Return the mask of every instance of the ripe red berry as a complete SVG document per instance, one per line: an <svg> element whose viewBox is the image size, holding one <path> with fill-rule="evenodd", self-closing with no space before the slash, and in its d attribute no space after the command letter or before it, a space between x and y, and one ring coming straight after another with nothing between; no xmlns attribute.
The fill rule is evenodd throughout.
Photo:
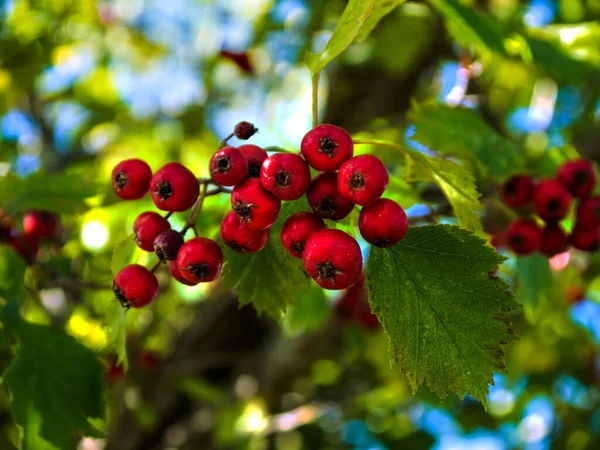
<svg viewBox="0 0 600 450"><path fill-rule="evenodd" d="M223 262L223 254L221 249L217 243L210 239L202 237L195 237L185 242L179 251L177 258L177 263L182 276L187 280L194 283L213 281L219 277Z"/></svg>
<svg viewBox="0 0 600 450"><path fill-rule="evenodd" d="M580 159L572 161L568 161L561 166L558 171L558 179L575 197L584 198L591 194L596 184L596 175L591 161L584 159Z"/></svg>
<svg viewBox="0 0 600 450"><path fill-rule="evenodd" d="M29 211L24 217L23 222L23 228L26 234L36 236L39 238L44 238L55 239L60 235L61 227L60 220L58 215L47 211L39 210Z"/></svg>
<svg viewBox="0 0 600 450"><path fill-rule="evenodd" d="M231 195L231 202L233 209L236 213L244 222L248 228L255 230L264 230L273 225L279 213L281 205L281 201L268 191L264 189L259 179L254 178L250 178L245 181L234 188Z"/></svg>
<svg viewBox="0 0 600 450"><path fill-rule="evenodd" d="M171 228L169 221L157 213L152 211L148 211L140 214L136 219L133 226L134 238L138 246L143 250L150 252L154 252L154 241L160 233Z"/></svg>
<svg viewBox="0 0 600 450"><path fill-rule="evenodd" d="M176 162L172 162L165 165L154 174L150 182L150 189L153 200L156 206L161 210L175 212L185 211L191 207L195 202L199 195L199 183L197 179L191 171L181 164Z"/></svg>
<svg viewBox="0 0 600 450"><path fill-rule="evenodd" d="M555 180L542 180L537 186L534 193L534 203L536 212L541 218L547 222L557 221L565 217L569 209L571 201L571 194L562 184Z"/></svg>
<svg viewBox="0 0 600 450"><path fill-rule="evenodd" d="M260 177L260 173L263 162L267 159L268 155L266 151L260 147L255 145L250 144L246 144L238 147L238 149L246 158L248 162L248 177Z"/></svg>
<svg viewBox="0 0 600 450"><path fill-rule="evenodd" d="M548 224L541 232L540 252L545 255L550 257L566 251L569 245L569 237L561 226L557 224Z"/></svg>
<svg viewBox="0 0 600 450"><path fill-rule="evenodd" d="M263 249L267 244L270 232L269 229L265 230L253 230L247 227L243 221L234 211L230 211L225 217L221 225L221 238L226 245L235 251L241 253L255 253Z"/></svg>
<svg viewBox="0 0 600 450"><path fill-rule="evenodd" d="M239 149L232 147L225 147L216 152L213 156L210 162L210 171L213 178L218 184L225 186L233 186L245 180L248 174L248 161Z"/></svg>
<svg viewBox="0 0 600 450"><path fill-rule="evenodd" d="M597 226L587 227L577 224L572 231L571 238L571 243L576 249L589 252L598 250L600 246L600 227Z"/></svg>
<svg viewBox="0 0 600 450"><path fill-rule="evenodd" d="M14 249L28 265L32 265L35 261L39 250L39 240L37 236L24 233L15 233L9 237L9 243Z"/></svg>
<svg viewBox="0 0 600 450"><path fill-rule="evenodd" d="M138 159L129 159L121 162L115 166L112 172L112 182L115 193L121 198L125 200L133 200L142 198L147 192L149 187L149 183L152 176L152 172L149 166L145 161Z"/></svg>
<svg viewBox="0 0 600 450"><path fill-rule="evenodd" d="M160 260L164 260L171 261L176 259L180 248L184 242L183 236L178 232L172 229L168 229L161 232L155 239L153 243L154 251Z"/></svg>
<svg viewBox="0 0 600 450"><path fill-rule="evenodd" d="M157 296L159 289L158 281L155 275L143 266L136 264L132 264L123 268L117 275L113 283L113 292L123 307L127 308L131 307L136 308L141 308L151 303Z"/></svg>
<svg viewBox="0 0 600 450"><path fill-rule="evenodd" d="M335 305L335 310L340 318L356 322L363 328L368 331L376 330L380 327L380 323L376 315L371 312L370 306L368 300L368 292L364 285L365 277L364 271L356 284L348 289L346 291Z"/></svg>
<svg viewBox="0 0 600 450"><path fill-rule="evenodd" d="M509 247L518 255L527 255L532 253L540 248L541 240L541 231L537 224L532 219L517 219L511 224L507 233L507 242Z"/></svg>
<svg viewBox="0 0 600 450"><path fill-rule="evenodd" d="M338 190L338 173L325 172L318 175L314 178L307 193L307 197L309 204L314 212L321 217L334 220L341 220L350 214L354 207L354 204L342 196Z"/></svg>
<svg viewBox="0 0 600 450"><path fill-rule="evenodd" d="M339 169L341 164L352 157L354 148L352 138L343 128L327 124L323 124L314 128L307 133L302 140L301 145L301 150L302 154L310 166L319 171L334 171Z"/></svg>
<svg viewBox="0 0 600 450"><path fill-rule="evenodd" d="M360 247L357 241L345 232L335 229L325 229L314 234L308 241L305 248L303 258L305 270L323 289L336 290L348 288L357 282L362 272L362 256Z"/></svg>
<svg viewBox="0 0 600 450"><path fill-rule="evenodd" d="M512 208L521 208L528 205L533 199L534 191L535 189L533 179L527 175L523 174L519 174L511 177L501 185L501 194L505 204Z"/></svg>
<svg viewBox="0 0 600 450"><path fill-rule="evenodd" d="M170 272L175 280L176 280L180 283L189 286L194 286L198 284L198 282L192 282L183 277L176 260L174 260L170 262L169 266Z"/></svg>
<svg viewBox="0 0 600 450"><path fill-rule="evenodd" d="M581 201L577 209L577 223L587 227L596 226L600 226L600 196L595 196Z"/></svg>
<svg viewBox="0 0 600 450"><path fill-rule="evenodd" d="M246 140L253 136L253 135L259 131L253 124L246 121L241 121L236 125L234 129L234 133L235 137L242 140Z"/></svg>
<svg viewBox="0 0 600 450"><path fill-rule="evenodd" d="M281 238L284 248L293 256L297 258L302 258L308 239L314 234L326 228L326 224L321 218L314 214L309 212L299 212L290 216L286 221L281 232Z"/></svg>
<svg viewBox="0 0 600 450"><path fill-rule="evenodd" d="M300 155L289 153L276 153L266 159L261 167L260 178L262 186L278 198L282 200L295 200L303 196L307 191L310 185L311 179L310 170L304 159Z"/></svg>
<svg viewBox="0 0 600 450"><path fill-rule="evenodd" d="M343 163L339 171L338 178L338 191L348 200L362 206L367 206L371 205L381 197L387 186L389 181L389 176L386 168L379 158L373 155L359 155Z"/></svg>
<svg viewBox="0 0 600 450"><path fill-rule="evenodd" d="M403 238L406 233L408 227L408 223L406 215L402 207L393 200L383 198L378 200L374 204L362 208L359 217L359 229L362 236L366 241L378 247L389 248L393 246Z"/></svg>

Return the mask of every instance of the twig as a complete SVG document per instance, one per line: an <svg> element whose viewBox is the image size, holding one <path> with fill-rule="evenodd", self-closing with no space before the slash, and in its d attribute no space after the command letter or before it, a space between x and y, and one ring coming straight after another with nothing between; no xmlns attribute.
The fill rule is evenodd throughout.
<svg viewBox="0 0 600 450"><path fill-rule="evenodd" d="M219 148L223 148L227 146L228 144L228 140L235 136L235 133L233 132L230 134L220 142Z"/></svg>
<svg viewBox="0 0 600 450"><path fill-rule="evenodd" d="M313 124L313 128L318 125L318 89L320 76L320 72L312 76L312 108Z"/></svg>
<svg viewBox="0 0 600 450"><path fill-rule="evenodd" d="M190 215L187 220L184 226L180 232L183 235L191 228L195 226L196 219L202 207L205 198L207 193L207 182L202 184L201 192L199 197L192 208Z"/></svg>

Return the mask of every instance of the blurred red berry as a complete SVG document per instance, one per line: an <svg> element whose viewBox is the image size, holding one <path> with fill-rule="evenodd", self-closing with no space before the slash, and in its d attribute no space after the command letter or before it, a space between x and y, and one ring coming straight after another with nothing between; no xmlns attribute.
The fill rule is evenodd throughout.
<svg viewBox="0 0 600 450"><path fill-rule="evenodd" d="M501 185L501 192L504 203L511 208L521 208L530 204L533 199L534 191L535 189L533 179L529 176L524 174L520 174L511 177Z"/></svg>
<svg viewBox="0 0 600 450"><path fill-rule="evenodd" d="M532 219L516 219L510 226L507 235L508 246L518 255L529 255L540 248L541 240L541 231L537 224Z"/></svg>
<svg viewBox="0 0 600 450"><path fill-rule="evenodd" d="M584 198L592 193L596 185L596 175L591 161L584 159L579 159L564 163L558 170L558 180L570 191L572 195L578 198Z"/></svg>

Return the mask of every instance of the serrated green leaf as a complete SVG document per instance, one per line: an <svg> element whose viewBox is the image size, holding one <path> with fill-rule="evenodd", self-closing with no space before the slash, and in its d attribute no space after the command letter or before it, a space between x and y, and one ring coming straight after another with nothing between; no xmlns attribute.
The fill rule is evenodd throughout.
<svg viewBox="0 0 600 450"><path fill-rule="evenodd" d="M126 337L127 333L126 324L126 311L117 299L112 298L107 309L106 318L108 325L107 345L117 353L117 363L122 366L125 371L127 371L129 367L126 344Z"/></svg>
<svg viewBox="0 0 600 450"><path fill-rule="evenodd" d="M424 381L442 399L453 392L463 398L465 394L477 397L485 406L489 383L493 382L493 372L505 370L501 344L518 339L511 328L506 314L519 306L504 281L490 275L504 259L480 238L458 227L449 225L433 225L410 229L403 240L391 249L372 248L368 263L366 280L370 304L389 337L391 363L398 363L415 392Z"/></svg>
<svg viewBox="0 0 600 450"><path fill-rule="evenodd" d="M24 290L24 279L27 266L21 257L8 245L0 245L0 297L7 299L16 298L20 298Z"/></svg>
<svg viewBox="0 0 600 450"><path fill-rule="evenodd" d="M365 20L356 36L355 41L360 42L364 40L373 30L376 27L380 20L405 1L406 0L375 0L373 10L369 17Z"/></svg>
<svg viewBox="0 0 600 450"><path fill-rule="evenodd" d="M134 261L138 251L138 249L133 233L116 245L113 251L111 262L111 270L114 276L124 267Z"/></svg>

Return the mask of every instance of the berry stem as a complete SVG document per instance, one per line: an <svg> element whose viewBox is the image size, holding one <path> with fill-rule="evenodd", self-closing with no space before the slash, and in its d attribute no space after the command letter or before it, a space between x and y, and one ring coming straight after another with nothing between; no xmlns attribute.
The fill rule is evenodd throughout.
<svg viewBox="0 0 600 450"><path fill-rule="evenodd" d="M319 121L318 120L318 90L320 75L320 71L312 76L312 106L313 124L313 128L317 126Z"/></svg>
<svg viewBox="0 0 600 450"><path fill-rule="evenodd" d="M219 148L223 148L227 146L228 142L228 140L235 136L235 134L236 133L232 132L220 142Z"/></svg>
<svg viewBox="0 0 600 450"><path fill-rule="evenodd" d="M205 198L207 194L207 188L208 182L202 183L201 191L200 195L192 208L190 215L181 231L182 236L191 228L195 227L195 223L198 215L202 207Z"/></svg>
<svg viewBox="0 0 600 450"><path fill-rule="evenodd" d="M158 268L163 261L159 259L155 265L150 269L150 272L154 273Z"/></svg>
<svg viewBox="0 0 600 450"><path fill-rule="evenodd" d="M164 217L166 219L167 219L174 213L171 211L167 213Z"/></svg>

